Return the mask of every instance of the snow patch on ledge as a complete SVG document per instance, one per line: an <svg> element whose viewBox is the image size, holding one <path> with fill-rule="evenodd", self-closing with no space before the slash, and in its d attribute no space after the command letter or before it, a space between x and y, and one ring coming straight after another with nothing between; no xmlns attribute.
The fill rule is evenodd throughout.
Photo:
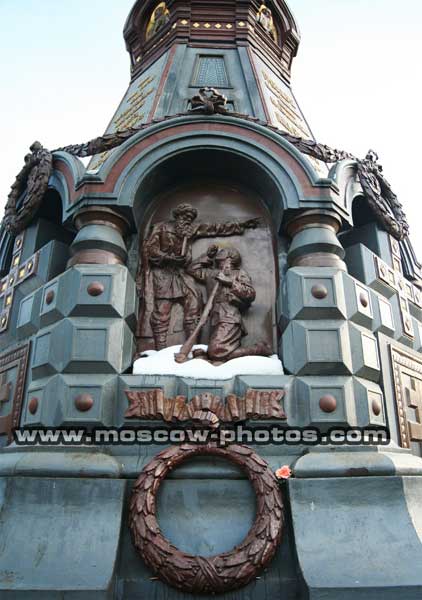
<svg viewBox="0 0 422 600"><path fill-rule="evenodd" d="M159 351L146 351L144 357L135 361L133 368L133 375L171 375L189 378L198 379L226 380L238 375L284 375L282 363L276 354L270 357L252 356L234 359L220 366L215 366L202 359L193 359L179 365L175 360L175 354L180 351L181 346L175 346ZM207 345L198 345L193 348L207 350Z"/></svg>

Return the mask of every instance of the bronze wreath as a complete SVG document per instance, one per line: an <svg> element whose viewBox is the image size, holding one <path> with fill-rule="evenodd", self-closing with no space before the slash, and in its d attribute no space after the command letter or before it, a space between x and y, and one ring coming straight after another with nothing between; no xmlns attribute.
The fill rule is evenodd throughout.
<svg viewBox="0 0 422 600"><path fill-rule="evenodd" d="M251 449L245 446L233 445L227 448L223 448L212 445L187 445L172 447L158 454L143 470L134 487L130 508L130 527L134 546L149 568L153 570L162 581L180 590L191 593L216 593L227 592L244 586L253 580L271 561L281 540L284 521L284 509L279 485L268 465ZM241 467L246 473L254 488L257 499L257 515L251 530L243 542L231 551L223 554L208 558L186 554L175 547L162 535L156 516L156 498L159 487L170 471L186 460L197 455L208 455L222 457Z"/></svg>
<svg viewBox="0 0 422 600"><path fill-rule="evenodd" d="M378 157L373 151L370 151L364 161L357 160L359 178L366 198L378 221L393 237L400 241L406 238L409 234L409 226L402 206L382 172L382 167L377 163Z"/></svg>
<svg viewBox="0 0 422 600"><path fill-rule="evenodd" d="M42 146L39 142L36 142L30 147L31 153L25 157L25 164L12 186L5 209L5 214L3 222L5 229L15 235L23 231L32 220L36 213L48 188L48 183L52 170L53 157L51 153ZM18 211L17 203L26 189L26 195L22 205Z"/></svg>
<svg viewBox="0 0 422 600"><path fill-rule="evenodd" d="M190 113L217 114L228 114L232 117L259 123L285 139L295 146L299 151L316 159L331 164L346 159L354 160L357 164L359 178L365 195L380 224L393 236L400 241L405 240L409 233L409 228L403 208L382 172L382 167L377 163L378 157L374 152L370 151L364 160L360 160L351 154L308 139L295 136L268 123L247 115L234 112L228 112L226 106L227 99L215 88L201 88L198 95L191 99L192 111L157 119L139 126L98 137L83 144L61 147L54 151L63 151L79 157L86 157L109 151L119 146L139 132L159 122L177 118ZM32 153L25 158L25 166L17 177L8 199L3 224L7 230L15 234L21 232L31 221L39 207L47 188L52 166L52 154L43 148L39 142L35 142L31 148ZM27 195L21 208L17 211L17 201L27 188Z"/></svg>

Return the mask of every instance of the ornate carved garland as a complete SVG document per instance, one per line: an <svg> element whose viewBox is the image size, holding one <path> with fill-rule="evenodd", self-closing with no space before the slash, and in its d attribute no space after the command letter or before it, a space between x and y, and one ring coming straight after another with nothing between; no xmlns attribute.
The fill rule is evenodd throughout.
<svg viewBox="0 0 422 600"><path fill-rule="evenodd" d="M271 561L281 540L284 522L284 509L279 485L274 475L266 463L248 447L238 445L222 448L215 446L183 445L165 450L156 456L145 468L134 486L130 509L130 525L134 546L145 562L157 575L164 582L182 591L192 593L216 593L227 592L245 586L255 578ZM156 499L158 490L162 482L172 470L188 459L200 455L217 456L228 460L242 468L246 473L254 488L257 498L257 515L253 526L244 541L230 552L208 558L190 555L179 550L162 536L156 516Z"/></svg>
<svg viewBox="0 0 422 600"><path fill-rule="evenodd" d="M380 224L393 236L400 241L408 238L409 228L403 208L382 172L382 167L377 163L378 157L372 150L362 161L349 153L332 148L314 141L294 136L271 125L244 114L226 111L226 98L213 88L202 88L192 100L192 113L213 114L228 114L233 117L262 124L288 141L303 153L323 162L331 164L346 159L357 161L358 175L365 195ZM52 166L52 155L37 142L31 148L32 154L25 157L26 164L17 177L8 200L4 221L5 227L14 234L21 232L32 220L46 190ZM119 146L136 134L158 122L184 116L190 113L184 113L156 120L124 131L119 131L96 138L84 144L65 146L54 151L63 151L82 158L109 151ZM17 211L17 201L27 187L27 196L21 209Z"/></svg>
<svg viewBox="0 0 422 600"><path fill-rule="evenodd" d="M393 237L399 240L405 239L409 234L409 227L402 206L397 197L392 190L391 186L382 174L382 168L378 163L378 155L371 150L364 161L358 160L358 173L363 190L370 206L379 221Z"/></svg>
<svg viewBox="0 0 422 600"><path fill-rule="evenodd" d="M17 176L15 181L11 189L5 209L5 215L3 221L3 226L15 236L24 230L34 217L48 188L48 182L52 172L52 168L53 160L52 153L45 149L39 142L36 142L30 147L31 153L25 157L25 165ZM27 191L22 206L18 209L17 205L20 197Z"/></svg>
<svg viewBox="0 0 422 600"><path fill-rule="evenodd" d="M189 402L187 397L179 395L174 398L166 398L162 388L148 390L126 390L125 392L130 404L124 418L131 419L162 420L169 423L181 423L189 421L201 421L203 414L214 415L212 421L215 425L220 422L232 423L251 419L256 420L275 419L286 420L287 416L282 402L285 395L285 389L266 391L250 389L246 392L245 396L241 398L232 393L228 395L225 400L213 394L207 393L197 395Z"/></svg>

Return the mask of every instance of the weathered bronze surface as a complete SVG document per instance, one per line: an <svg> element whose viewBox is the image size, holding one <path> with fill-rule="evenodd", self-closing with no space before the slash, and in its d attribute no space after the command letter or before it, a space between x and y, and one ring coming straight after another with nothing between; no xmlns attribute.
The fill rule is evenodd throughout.
<svg viewBox="0 0 422 600"><path fill-rule="evenodd" d="M227 114L227 110L226 106L227 102L227 98L213 87L202 87L199 91L191 100L191 112L196 112L209 115L218 114Z"/></svg>
<svg viewBox="0 0 422 600"><path fill-rule="evenodd" d="M6 380L6 375L4 372L0 374L0 407L2 405L1 404L5 404L9 401L10 397L11 387L11 382L7 383Z"/></svg>
<svg viewBox="0 0 422 600"><path fill-rule="evenodd" d="M367 199L381 225L398 240L408 240L409 228L403 208L385 177L380 166L377 161L378 157L374 152L370 151L364 159L358 159L351 153L331 148L326 145L311 140L298 137L275 127L263 121L262 124L287 140L301 152L318 160L331 164L342 160L349 159L356 161L358 168L358 175ZM148 123L138 128L129 129L126 133L121 131L101 137L81 145L68 146L60 149L75 155L83 157L103 152L119 145L140 131L152 125ZM195 107L201 112L208 114L215 114L225 112L224 96L215 90L211 95L212 101L203 94L194 98ZM245 120L257 120L249 116L237 113L230 113L231 116ZM181 115L173 115L170 119Z"/></svg>
<svg viewBox="0 0 422 600"><path fill-rule="evenodd" d="M46 294L45 301L47 305L51 305L54 300L55 296L55 292L51 290Z"/></svg>
<svg viewBox="0 0 422 600"><path fill-rule="evenodd" d="M131 501L129 522L134 546L149 568L153 570L162 581L182 591L192 593L223 593L245 586L255 578L271 561L281 541L284 524L284 508L280 488L274 475L266 463L248 447L238 445L222 448L210 445L183 445L179 447L172 447L158 454L145 468L135 484ZM237 465L246 473L254 488L257 499L257 515L253 526L245 540L230 552L212 557L192 556L177 549L162 535L156 516L156 499L160 485L170 472L186 460L201 455L224 458Z"/></svg>
<svg viewBox="0 0 422 600"><path fill-rule="evenodd" d="M379 416L380 415L382 411L382 407L381 402L377 399L373 399L371 406L373 412L375 416Z"/></svg>
<svg viewBox="0 0 422 600"><path fill-rule="evenodd" d="M30 223L33 219L40 206L44 196L48 188L48 183L52 170L52 166L53 160L52 153L47 150L38 142L34 142L30 148L31 154L25 155L25 165L17 176L15 181L11 189L5 209L5 213L2 225L7 230L16 235L23 231ZM18 201L26 191L26 195L18 209Z"/></svg>
<svg viewBox="0 0 422 600"><path fill-rule="evenodd" d="M105 290L104 284L100 282L96 281L88 285L87 290L87 291L90 296L97 297L103 294Z"/></svg>
<svg viewBox="0 0 422 600"><path fill-rule="evenodd" d="M11 442L13 429L19 427L22 405L24 389L30 345L28 343L13 350L5 353L0 356L0 375L1 379L0 404L0 435L7 435L9 443ZM1 413L6 413L2 417Z"/></svg>
<svg viewBox="0 0 422 600"><path fill-rule="evenodd" d="M75 406L79 412L88 412L94 405L94 401L93 397L89 394L84 393L86 394L81 394L76 397L74 401Z"/></svg>
<svg viewBox="0 0 422 600"><path fill-rule="evenodd" d="M333 396L329 394L322 396L319 403L320 407L323 412L330 413L334 412L337 408L337 399Z"/></svg>
<svg viewBox="0 0 422 600"><path fill-rule="evenodd" d="M384 176L382 167L378 162L378 155L370 150L365 159L358 161L358 175L367 200L378 220L392 236L399 240L405 239L409 234L409 228L403 208L397 197L392 190L391 186Z"/></svg>
<svg viewBox="0 0 422 600"><path fill-rule="evenodd" d="M242 255L244 269L251 275L257 294L252 310L247 312L243 316L249 335L242 341L246 345L253 345L263 339L275 349L277 331L274 311L278 281L278 271L274 246L274 235L271 224L271 217L260 196L238 185L224 179L197 178L192 178L191 182L172 187L155 197L143 220L143 226L139 232L140 239L139 262L137 281L138 292L141 300L140 309L140 318L144 310L143 304L145 292L144 279L146 261L143 252L144 243L156 225L167 222L169 213L180 204L188 203L196 209L203 222L212 223L216 220L221 222L238 223L259 219L259 226L229 240L225 235L211 240L218 246L234 243ZM184 316L182 306L176 302L173 306L167 341L168 346L183 345L187 338L184 329ZM139 318L137 333L137 348L139 352L156 349L150 319ZM193 260L207 252L211 238L199 238L192 243ZM197 342L206 343L209 338L209 325L207 324ZM194 284L201 288L200 284Z"/></svg>
<svg viewBox="0 0 422 600"><path fill-rule="evenodd" d="M210 319L210 336L207 355L212 362L223 362L246 356L268 356L272 355L272 350L264 341L248 347L241 347L241 340L248 334L241 314L248 310L256 298L256 293L249 275L245 270L241 269L241 257L239 252L233 247L220 248L215 245L209 247L208 252L188 266L187 271L195 280L206 284L208 295L208 313L202 317L204 321ZM191 348L184 346L181 351L182 358L187 356ZM192 346L193 339L190 340Z"/></svg>
<svg viewBox="0 0 422 600"><path fill-rule="evenodd" d="M403 241L411 248L408 238L409 228L403 208L385 177L377 160L377 155L372 151L362 160L347 152L330 148L329 146L296 136L264 122L260 123L295 146L299 151L313 158L330 164L346 159L354 160L357 164L359 178L368 201L382 227L398 240ZM38 142L31 147L33 154L26 157L26 163L12 188L6 208L4 226L14 233L21 231L31 222L46 190L52 164L52 156ZM64 151L76 156L85 157L106 152L122 144L140 131L152 126L157 120L142 125L96 138L86 143L61 147L55 151ZM192 107L207 114L225 114L225 98L216 89L194 97ZM233 117L248 121L259 122L256 118L244 114L230 113ZM19 197L27 188L27 197L22 207L18 210L16 205ZM173 115L160 120L169 120L177 118L182 115Z"/></svg>
<svg viewBox="0 0 422 600"><path fill-rule="evenodd" d="M192 245L197 239L215 237L224 237L243 234L245 230L255 228L258 223L256 219L250 219L243 222L209 223L197 223L198 210L186 203L177 206L173 211L174 220L158 223L152 226L151 230L141 249L141 264L138 277L138 288L141 292L141 309L138 327L138 339L149 336L146 332L151 327L156 351L168 347L168 334L174 305L182 306L183 318L183 330L186 338L192 334L200 318L203 307L202 295L192 276L187 270L192 261ZM138 343L138 351L143 350Z"/></svg>
<svg viewBox="0 0 422 600"><path fill-rule="evenodd" d="M312 288L311 292L313 297L320 300L324 299L328 296L328 292L327 287L321 284L317 284L312 287Z"/></svg>
<svg viewBox="0 0 422 600"><path fill-rule="evenodd" d="M276 419L283 420L287 419L283 404L285 393L284 389L264 391L249 389L243 399L231 393L224 400L218 396L209 393L205 393L194 397L190 402L186 396L178 396L174 398L166 398L162 389L138 391L125 390L126 395L130 404L125 416L128 419L162 420L171 423L185 422L194 420L204 411L208 411L214 414L222 423L233 423L238 421Z"/></svg>
<svg viewBox="0 0 422 600"><path fill-rule="evenodd" d="M31 415L35 415L37 413L39 406L39 399L36 397L32 397L29 402L28 405L28 409Z"/></svg>

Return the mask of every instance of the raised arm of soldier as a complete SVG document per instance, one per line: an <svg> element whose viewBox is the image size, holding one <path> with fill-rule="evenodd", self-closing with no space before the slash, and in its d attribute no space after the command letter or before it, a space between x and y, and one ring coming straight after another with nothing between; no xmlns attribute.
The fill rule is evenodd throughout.
<svg viewBox="0 0 422 600"><path fill-rule="evenodd" d="M260 218L253 218L242 222L234 221L222 223L215 223L211 224L207 223L202 223L198 225L195 234L194 238L219 237L226 237L236 235L243 235L247 229L256 229L260 223Z"/></svg>

